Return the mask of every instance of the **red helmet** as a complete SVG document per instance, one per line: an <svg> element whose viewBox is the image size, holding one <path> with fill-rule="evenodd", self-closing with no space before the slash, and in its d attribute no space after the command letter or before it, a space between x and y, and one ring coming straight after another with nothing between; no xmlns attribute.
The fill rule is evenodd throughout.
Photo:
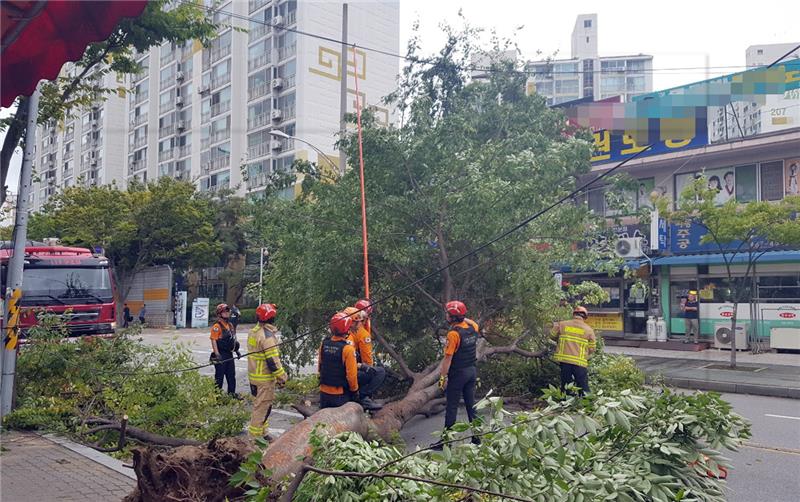
<svg viewBox="0 0 800 502"><path fill-rule="evenodd" d="M219 303L221 304L218 304L215 310L215 312L216 316L220 316L222 312L229 311L230 307L228 305L224 303Z"/></svg>
<svg viewBox="0 0 800 502"><path fill-rule="evenodd" d="M331 331L334 335L343 335L347 333L352 325L353 321L352 317L349 316L343 312L338 312L332 316L329 323L329 327Z"/></svg>
<svg viewBox="0 0 800 502"><path fill-rule="evenodd" d="M257 307L255 312L257 320L260 322L267 322L275 318L277 312L276 305L272 304L262 304Z"/></svg>
<svg viewBox="0 0 800 502"><path fill-rule="evenodd" d="M451 301L446 303L445 309L448 314L452 316L462 317L466 315L467 309L464 303L460 301Z"/></svg>
<svg viewBox="0 0 800 502"><path fill-rule="evenodd" d="M355 303L354 308L361 310L365 317L367 317L371 314L373 310L372 303L369 299L361 299Z"/></svg>

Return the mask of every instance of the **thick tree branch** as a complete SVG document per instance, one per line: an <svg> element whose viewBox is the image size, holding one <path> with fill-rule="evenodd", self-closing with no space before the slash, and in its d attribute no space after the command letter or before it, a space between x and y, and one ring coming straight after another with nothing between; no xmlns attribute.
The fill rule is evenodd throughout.
<svg viewBox="0 0 800 502"><path fill-rule="evenodd" d="M176 438L157 435L141 429L127 425L127 420L125 420L125 424L106 419L94 417L86 420L86 424L100 424L107 427L100 429L95 428L95 430L116 430L121 431L125 429L126 435L146 443L169 446L198 446L203 442L189 439Z"/></svg>
<svg viewBox="0 0 800 502"><path fill-rule="evenodd" d="M388 341L377 332L375 330L373 325L371 331L371 335L381 344L384 349L395 361L398 365L403 376L408 379L413 380L416 378L416 374L410 369L404 359Z"/></svg>
<svg viewBox="0 0 800 502"><path fill-rule="evenodd" d="M7 187L6 182L11 160L17 147L19 146L27 127L28 113L28 97L21 97L18 103L16 112L7 129L2 148L0 152L0 204L5 202L7 195Z"/></svg>

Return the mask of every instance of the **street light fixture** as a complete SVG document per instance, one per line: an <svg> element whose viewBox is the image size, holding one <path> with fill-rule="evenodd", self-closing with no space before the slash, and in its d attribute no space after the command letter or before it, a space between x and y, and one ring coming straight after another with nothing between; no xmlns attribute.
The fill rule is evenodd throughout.
<svg viewBox="0 0 800 502"><path fill-rule="evenodd" d="M300 142L305 144L309 146L313 149L320 155L325 158L328 163L332 166L334 172L338 172L338 166L332 159L316 146L309 142L294 136L289 135L282 131L275 129L269 131L269 134L275 137L283 139L292 139Z"/></svg>

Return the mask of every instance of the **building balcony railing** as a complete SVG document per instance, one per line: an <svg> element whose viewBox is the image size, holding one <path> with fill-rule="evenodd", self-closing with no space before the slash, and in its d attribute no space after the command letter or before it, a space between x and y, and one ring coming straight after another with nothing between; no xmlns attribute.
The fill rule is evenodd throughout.
<svg viewBox="0 0 800 502"><path fill-rule="evenodd" d="M226 84L229 83L231 78L230 73L226 75L221 77L212 77L210 80L210 86L212 90L213 90Z"/></svg>
<svg viewBox="0 0 800 502"><path fill-rule="evenodd" d="M143 92L141 93L135 93L134 102L135 104L139 104L149 99L149 92Z"/></svg>
<svg viewBox="0 0 800 502"><path fill-rule="evenodd" d="M219 61L224 58L231 54L231 44L229 44L224 46L212 48L210 51L210 62L213 63Z"/></svg>
<svg viewBox="0 0 800 502"><path fill-rule="evenodd" d="M269 183L269 177L267 173L259 173L249 177L246 183L248 190L253 190L265 186Z"/></svg>
<svg viewBox="0 0 800 502"><path fill-rule="evenodd" d="M231 100L220 102L221 103L212 104L210 109L211 117L214 117L230 110L231 106Z"/></svg>
<svg viewBox="0 0 800 502"><path fill-rule="evenodd" d="M68 178L72 176L73 174L73 169L71 168L67 169L66 168L63 172L63 178Z"/></svg>
<svg viewBox="0 0 800 502"><path fill-rule="evenodd" d="M173 100L169 100L171 101L165 103L161 103L159 106L159 113L164 113L171 110L175 108L175 101Z"/></svg>
<svg viewBox="0 0 800 502"><path fill-rule="evenodd" d="M281 108L281 119L282 121L289 120L295 118L296 114L296 108L293 104L292 106Z"/></svg>
<svg viewBox="0 0 800 502"><path fill-rule="evenodd" d="M249 40L252 42L257 40L261 38L267 34L269 27L265 24L259 24L254 28L249 31Z"/></svg>
<svg viewBox="0 0 800 502"><path fill-rule="evenodd" d="M264 66L270 62L270 55L267 53L259 55L255 58L248 60L248 71L251 72L263 66Z"/></svg>
<svg viewBox="0 0 800 502"><path fill-rule="evenodd" d="M281 91L282 90L286 90L295 87L296 83L296 74L295 74L285 77L281 77L281 78L283 82Z"/></svg>
<svg viewBox="0 0 800 502"><path fill-rule="evenodd" d="M248 118L248 131L262 127L270 123L270 117L269 113L263 113L252 117Z"/></svg>
<svg viewBox="0 0 800 502"><path fill-rule="evenodd" d="M285 22L285 26L290 26L296 24L296 11L290 11L286 16Z"/></svg>
<svg viewBox="0 0 800 502"><path fill-rule="evenodd" d="M147 122L148 116L148 114L143 114L136 116L130 120L130 126L134 128L139 126Z"/></svg>
<svg viewBox="0 0 800 502"><path fill-rule="evenodd" d="M160 64L162 67L170 63L175 60L176 53L175 49L166 55L162 54L160 60Z"/></svg>
<svg viewBox="0 0 800 502"><path fill-rule="evenodd" d="M65 137L64 138L65 142L67 142L74 139L75 133L74 134L74 129L71 130L65 133Z"/></svg>
<svg viewBox="0 0 800 502"><path fill-rule="evenodd" d="M166 89L175 85L177 81L175 75L170 75L170 76L160 80L160 88L162 91Z"/></svg>
<svg viewBox="0 0 800 502"><path fill-rule="evenodd" d="M136 137L133 142L133 149L137 149L147 144L147 138L146 136L142 136L140 137Z"/></svg>
<svg viewBox="0 0 800 502"><path fill-rule="evenodd" d="M213 144L226 140L230 138L230 129L226 129L224 130L216 131L211 134L210 142Z"/></svg>
<svg viewBox="0 0 800 502"><path fill-rule="evenodd" d="M174 157L174 149L168 149L170 150L166 150L159 152L158 157L158 162L162 162L170 160Z"/></svg>
<svg viewBox="0 0 800 502"><path fill-rule="evenodd" d="M296 42L286 47L278 47L278 57L280 61L296 56L297 47Z"/></svg>
<svg viewBox="0 0 800 502"><path fill-rule="evenodd" d="M178 148L178 157L185 157L191 155L191 145L183 145Z"/></svg>
<svg viewBox="0 0 800 502"><path fill-rule="evenodd" d="M270 148L269 141L265 141L259 144L248 148L248 159L252 160L257 158L266 156L270 154Z"/></svg>
<svg viewBox="0 0 800 502"><path fill-rule="evenodd" d="M294 150L295 144L295 140L292 138L284 138L280 140L281 144L281 151L289 151Z"/></svg>
<svg viewBox="0 0 800 502"><path fill-rule="evenodd" d="M102 159L97 158L93 159L83 159L81 162L81 170L83 171L91 169L94 170L98 169L102 167Z"/></svg>
<svg viewBox="0 0 800 502"><path fill-rule="evenodd" d="M206 173L229 167L230 163L230 158L229 154L224 156L213 159L201 164L201 169L203 173Z"/></svg>
<svg viewBox="0 0 800 502"><path fill-rule="evenodd" d="M249 0L249 13L251 14L260 8L270 3L271 0Z"/></svg>
<svg viewBox="0 0 800 502"><path fill-rule="evenodd" d="M175 130L175 125L174 123L164 127L159 128L159 138L162 138L166 136L174 134Z"/></svg>
<svg viewBox="0 0 800 502"><path fill-rule="evenodd" d="M252 88L248 89L248 99L253 100L266 95L270 90L270 83L266 82L256 86Z"/></svg>
<svg viewBox="0 0 800 502"><path fill-rule="evenodd" d="M139 159L141 160L136 160L131 162L129 168L129 174L131 174L145 168L147 163L145 159Z"/></svg>
<svg viewBox="0 0 800 502"><path fill-rule="evenodd" d="M74 150L68 150L64 152L63 156L63 160L65 161L73 158Z"/></svg>

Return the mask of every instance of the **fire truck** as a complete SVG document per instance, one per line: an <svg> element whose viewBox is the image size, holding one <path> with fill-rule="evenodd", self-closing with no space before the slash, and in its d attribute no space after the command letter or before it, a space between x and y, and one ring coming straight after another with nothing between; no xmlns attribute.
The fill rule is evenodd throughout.
<svg viewBox="0 0 800 502"><path fill-rule="evenodd" d="M71 336L114 334L116 325L115 289L109 259L86 248L59 246L54 239L47 242L31 242L25 249L22 295L20 302L20 316L19 323L22 338L29 328L37 324L40 317L45 313L58 316L64 321ZM2 295L6 294L9 258L13 253L12 243L4 242L0 244L0 274L2 278Z"/></svg>

